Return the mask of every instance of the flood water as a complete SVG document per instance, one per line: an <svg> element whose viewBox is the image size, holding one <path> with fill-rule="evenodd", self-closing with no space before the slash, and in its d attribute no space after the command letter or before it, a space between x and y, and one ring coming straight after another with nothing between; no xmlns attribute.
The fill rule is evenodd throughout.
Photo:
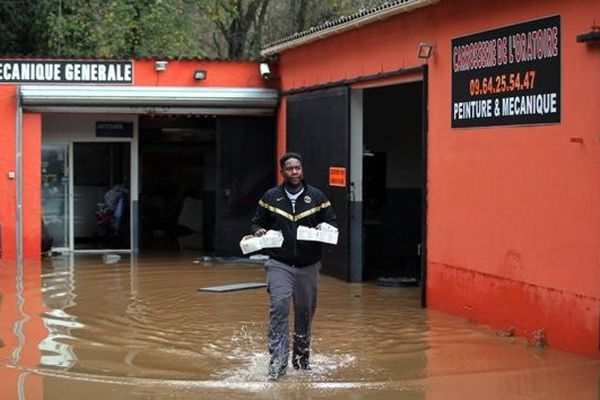
<svg viewBox="0 0 600 400"><path fill-rule="evenodd" d="M266 326L269 300L264 288L222 293L198 292L201 287L244 282L264 282L264 270L258 265L191 262L193 257L134 259L125 256L117 264L103 264L101 256L60 257L21 267L0 262L0 399L194 399L205 398L256 399L493 399L599 399L600 361L551 349L539 349L522 338L506 337L490 329L438 312L419 308L419 288L387 288L369 284L350 284L325 276L321 277L318 309L313 326L312 371L296 371L288 367L288 375L275 382L267 381Z"/></svg>

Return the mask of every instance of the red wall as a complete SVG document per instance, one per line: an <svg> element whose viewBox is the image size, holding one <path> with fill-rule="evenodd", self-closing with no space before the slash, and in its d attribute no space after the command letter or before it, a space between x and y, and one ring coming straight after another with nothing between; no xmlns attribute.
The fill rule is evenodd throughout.
<svg viewBox="0 0 600 400"><path fill-rule="evenodd" d="M260 76L258 63L247 61L206 61L202 60L184 61L169 61L166 70L162 72L155 72L155 60L136 60L134 67L134 86L179 86L202 87L259 87L274 86L277 82L265 82ZM207 71L207 79L200 81L193 80L193 72L200 69Z"/></svg>
<svg viewBox="0 0 600 400"><path fill-rule="evenodd" d="M42 137L41 114L35 113L24 113L23 118L23 229L23 250L25 259L37 260L40 258L41 250L41 242L40 238L41 226L41 147Z"/></svg>
<svg viewBox="0 0 600 400"><path fill-rule="evenodd" d="M0 153L0 178L3 182L0 192L0 218L2 241L2 260L14 260L16 256L16 179L9 179L8 174L16 171L16 140L15 136L16 118L16 86L12 85L0 86ZM41 222L41 114L28 113L23 115L22 125L23 139L22 147L23 189L23 250L25 259L36 260L40 258L41 246L40 236Z"/></svg>
<svg viewBox="0 0 600 400"><path fill-rule="evenodd" d="M429 306L488 324L497 329L515 328L517 334L530 337L537 330L544 329L549 345L593 356L599 356L600 232L599 194L600 74L600 53L597 48L575 42L576 35L589 32L594 19L600 21L600 9L596 0L584 0L576 2L548 1L496 1L465 0L446 1L284 52L279 56L283 91L421 65L416 55L419 41L435 43L434 55L429 61L428 234L428 270L427 293ZM557 14L562 15L562 123L549 125L456 129L450 129L451 69L451 39L457 37ZM583 143L571 143L571 137L583 138ZM285 137L285 129L279 128L280 141Z"/></svg>
<svg viewBox="0 0 600 400"><path fill-rule="evenodd" d="M0 85L0 181L2 182L0 188L0 235L3 259L14 259L16 256L15 246L16 234L15 228L16 212L16 180L12 180L8 178L9 172L16 172L16 151L15 136L16 114L16 93L15 86L11 85Z"/></svg>

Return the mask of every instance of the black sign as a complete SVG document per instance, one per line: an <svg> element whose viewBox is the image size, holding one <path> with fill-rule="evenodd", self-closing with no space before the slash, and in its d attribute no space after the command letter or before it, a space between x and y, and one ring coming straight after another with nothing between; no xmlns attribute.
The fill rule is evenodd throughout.
<svg viewBox="0 0 600 400"><path fill-rule="evenodd" d="M452 128L465 127L550 123L559 123L561 118L561 79L560 46L561 42L560 15L510 26L463 37L452 40L452 87L451 124Z"/></svg>
<svg viewBox="0 0 600 400"><path fill-rule="evenodd" d="M96 121L96 137L128 138L133 138L133 122L108 121Z"/></svg>
<svg viewBox="0 0 600 400"><path fill-rule="evenodd" d="M109 61L45 60L20 60L0 59L0 83L85 83L108 84L131 84L133 80L133 61Z"/></svg>

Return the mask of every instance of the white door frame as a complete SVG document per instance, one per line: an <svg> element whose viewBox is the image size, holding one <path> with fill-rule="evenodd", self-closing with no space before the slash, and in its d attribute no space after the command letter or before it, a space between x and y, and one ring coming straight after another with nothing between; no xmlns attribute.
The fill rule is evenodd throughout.
<svg viewBox="0 0 600 400"><path fill-rule="evenodd" d="M68 247L64 248L53 248L53 250L69 253L95 253L99 254L106 253L128 253L137 252L137 241L138 231L137 214L134 215L135 210L134 203L137 204L139 191L139 179L138 175L139 167L138 162L139 154L138 116L134 119L133 138L92 138L89 134L73 135L55 138L51 137L47 140L44 140L44 136L42 131L42 136L43 144L66 144L68 147L68 159L69 176L67 200L68 206ZM130 143L130 184L129 207L131 218L129 218L130 228L130 245L128 249L75 249L74 234L74 143L116 143ZM120 115L107 114L106 116L100 115L90 116L91 119L100 120L120 119Z"/></svg>

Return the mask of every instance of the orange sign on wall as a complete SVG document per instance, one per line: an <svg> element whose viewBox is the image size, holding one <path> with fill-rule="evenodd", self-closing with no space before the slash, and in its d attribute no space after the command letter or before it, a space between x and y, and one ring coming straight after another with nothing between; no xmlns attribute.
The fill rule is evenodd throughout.
<svg viewBox="0 0 600 400"><path fill-rule="evenodd" d="M346 187L346 168L340 167L330 167L329 170L329 184L330 186L341 187Z"/></svg>

